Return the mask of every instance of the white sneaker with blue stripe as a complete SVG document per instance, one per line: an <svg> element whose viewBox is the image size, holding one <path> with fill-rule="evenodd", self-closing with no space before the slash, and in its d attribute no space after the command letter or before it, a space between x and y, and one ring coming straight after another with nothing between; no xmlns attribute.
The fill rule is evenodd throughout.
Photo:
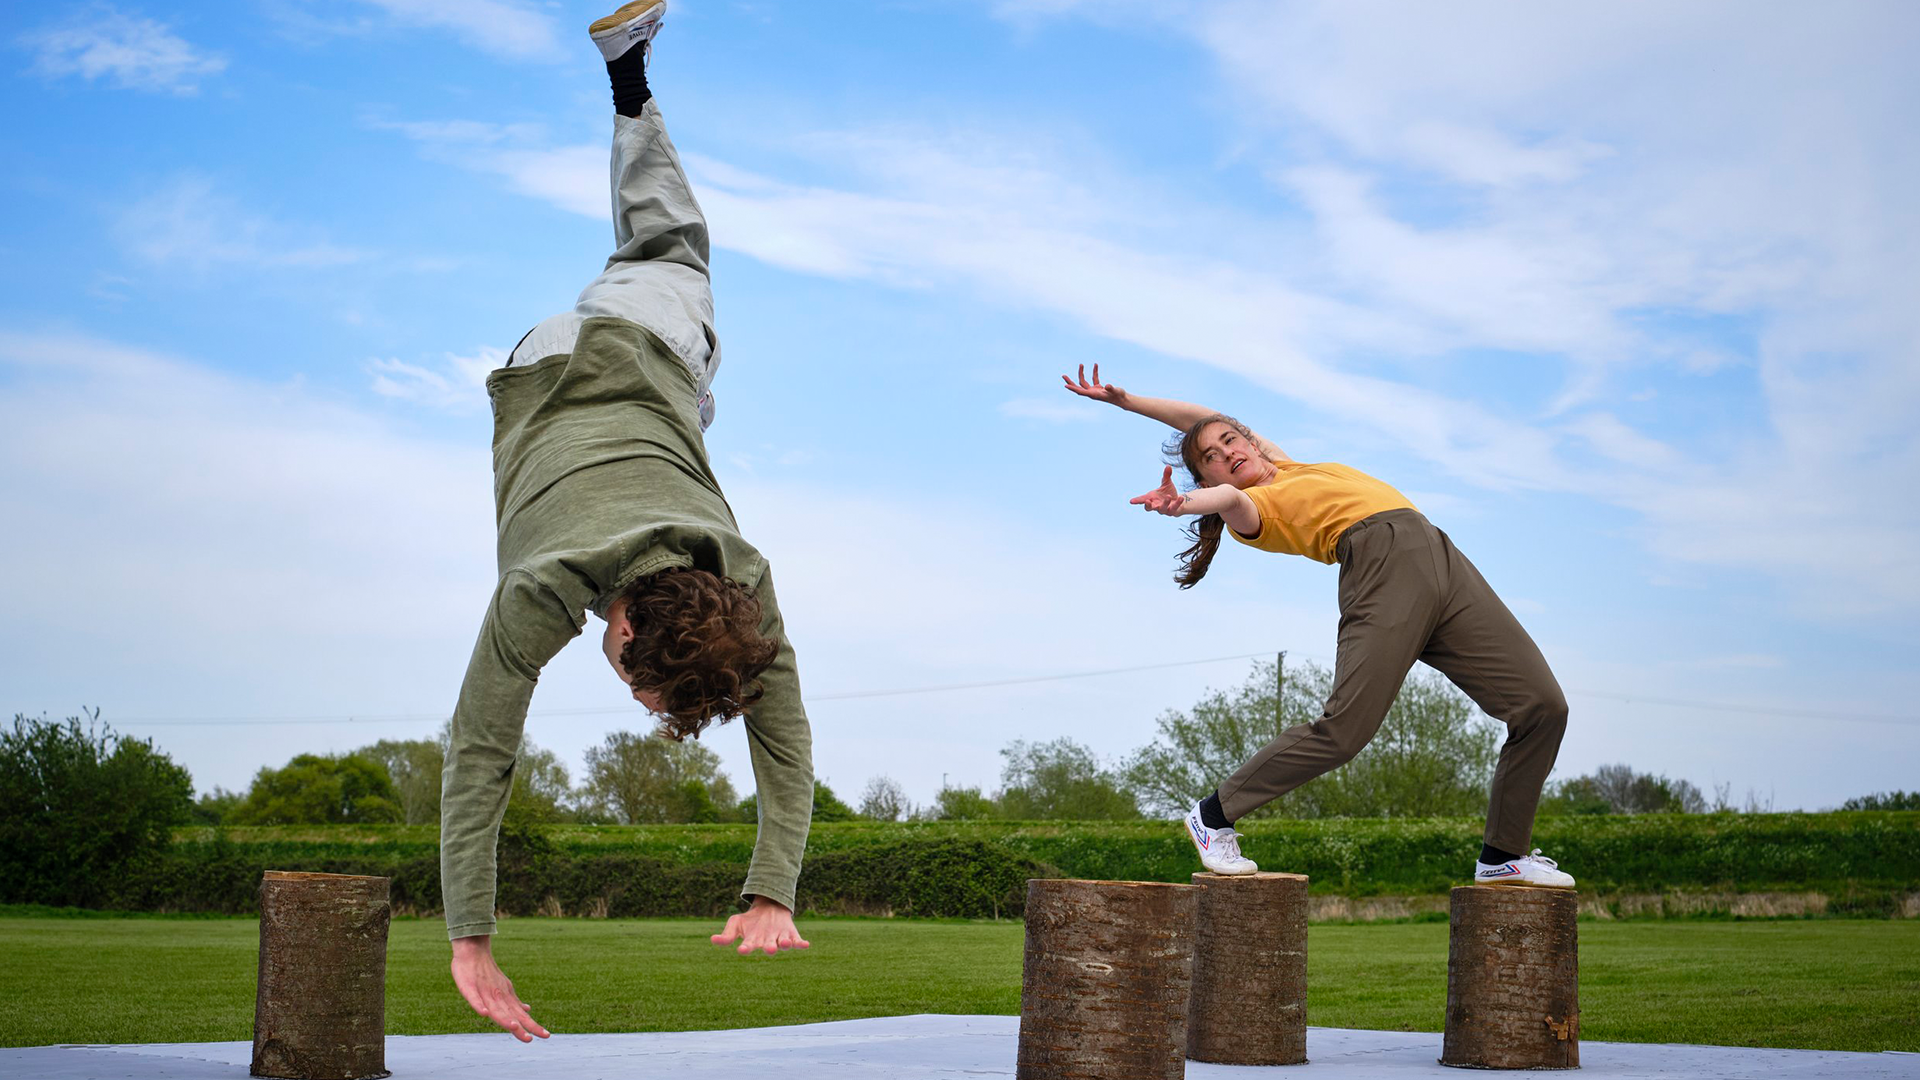
<svg viewBox="0 0 1920 1080"><path fill-rule="evenodd" d="M1203 824L1197 802L1186 817L1186 831L1197 850L1204 868L1213 873L1232 876L1250 875L1258 871L1257 864L1240 853L1238 845L1238 834L1231 828L1211 829Z"/></svg>
<svg viewBox="0 0 1920 1080"><path fill-rule="evenodd" d="M1490 864L1475 861L1474 885L1574 889L1575 878L1559 870L1554 861L1541 855L1537 847L1528 855L1504 863Z"/></svg>

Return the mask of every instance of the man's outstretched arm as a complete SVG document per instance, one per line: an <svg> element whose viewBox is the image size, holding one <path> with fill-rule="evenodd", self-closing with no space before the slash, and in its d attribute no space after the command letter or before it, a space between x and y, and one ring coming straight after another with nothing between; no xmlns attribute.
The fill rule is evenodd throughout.
<svg viewBox="0 0 1920 1080"><path fill-rule="evenodd" d="M802 702L795 655L786 637L769 569L754 592L763 609L761 632L779 643L779 654L761 677L764 693L744 718L756 788L756 802L759 818L754 851L742 893L751 903L749 910L729 919L724 930L711 939L718 945L740 940L738 951L744 954L758 950L773 953L785 948L809 946L794 927L795 891L810 824L813 796L810 726Z"/></svg>
<svg viewBox="0 0 1920 1080"><path fill-rule="evenodd" d="M480 630L455 709L443 778L440 852L444 909L453 950L452 973L457 989L473 1008L525 1042L548 1034L530 1016L492 957L498 828L506 808L530 699L540 670L580 629L563 603L531 575L515 570L503 577Z"/></svg>

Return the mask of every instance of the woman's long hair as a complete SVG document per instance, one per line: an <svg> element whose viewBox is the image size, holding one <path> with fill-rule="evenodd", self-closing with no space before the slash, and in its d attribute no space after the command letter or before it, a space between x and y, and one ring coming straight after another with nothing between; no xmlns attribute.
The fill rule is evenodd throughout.
<svg viewBox="0 0 1920 1080"><path fill-rule="evenodd" d="M1208 514L1200 517L1185 529L1191 545L1179 554L1180 567L1175 574L1176 582L1181 589L1190 588L1204 577L1218 549L1226 525L1219 514ZM1199 486L1201 477L1198 435L1205 427L1216 422L1228 424L1252 445L1259 445L1252 432L1238 420L1226 415L1216 413L1200 419L1180 434L1169 439L1163 449L1167 464L1183 466L1194 486Z"/></svg>

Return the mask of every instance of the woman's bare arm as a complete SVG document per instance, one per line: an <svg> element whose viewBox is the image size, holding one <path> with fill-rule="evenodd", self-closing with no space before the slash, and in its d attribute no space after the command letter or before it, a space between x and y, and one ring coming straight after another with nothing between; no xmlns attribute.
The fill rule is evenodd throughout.
<svg viewBox="0 0 1920 1080"><path fill-rule="evenodd" d="M1079 367L1077 382L1075 376L1062 376L1067 390L1080 396L1114 405L1124 410L1156 420L1182 432L1208 417L1217 415L1218 411L1195 403L1131 394L1113 383L1101 383L1097 363L1089 380L1084 364ZM1273 460L1290 460L1273 443L1256 433L1253 437L1264 455Z"/></svg>
<svg viewBox="0 0 1920 1080"><path fill-rule="evenodd" d="M1262 531L1258 509L1246 493L1229 485L1205 486L1182 495L1172 482L1172 466L1165 466L1161 486L1133 499L1129 503L1168 516L1193 516L1218 513L1226 523L1244 536L1256 536Z"/></svg>

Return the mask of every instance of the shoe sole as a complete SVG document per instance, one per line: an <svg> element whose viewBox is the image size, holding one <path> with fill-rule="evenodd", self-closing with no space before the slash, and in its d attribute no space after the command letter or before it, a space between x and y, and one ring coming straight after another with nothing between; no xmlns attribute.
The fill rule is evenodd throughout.
<svg viewBox="0 0 1920 1080"><path fill-rule="evenodd" d="M636 0L624 5L611 14L595 21L588 27L590 35L597 35L615 28L644 15L654 8L664 9L667 0Z"/></svg>
<svg viewBox="0 0 1920 1080"><path fill-rule="evenodd" d="M1568 891L1573 891L1577 890L1577 885L1552 885L1532 882L1508 880L1492 881L1476 881L1472 884L1477 887L1502 888L1514 888L1519 887Z"/></svg>

